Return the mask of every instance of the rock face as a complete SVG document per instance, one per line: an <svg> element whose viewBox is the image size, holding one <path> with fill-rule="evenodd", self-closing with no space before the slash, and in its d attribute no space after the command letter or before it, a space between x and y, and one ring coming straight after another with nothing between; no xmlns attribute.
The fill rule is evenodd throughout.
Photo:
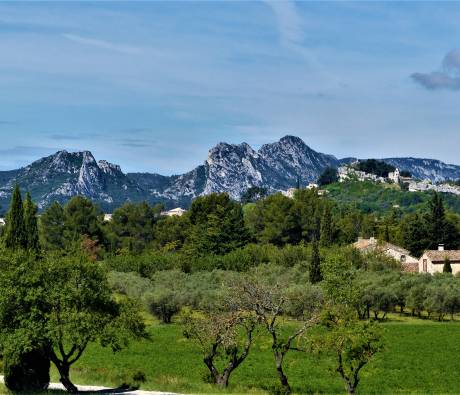
<svg viewBox="0 0 460 395"><path fill-rule="evenodd" d="M333 156L317 152L306 145L299 137L285 136L277 142L263 145L257 152L246 143L236 144L220 143L210 150L204 163L186 174L170 176L148 173L123 173L120 167L103 160L97 162L89 151L72 153L62 151L34 162L30 165L20 169L0 173L0 205L4 210L8 205L13 187L17 182L23 190L29 190L40 208L44 208L54 201L65 202L73 196L83 195L97 202L103 210L110 211L128 201L147 201L151 203L162 202L168 207L179 206L187 206L194 197L215 192L227 192L236 200L251 186L265 187L271 192L288 189L300 182L301 186L316 180L326 167L351 162L352 158L339 160ZM436 182L448 179L460 179L460 166L451 165L435 160L408 158L389 158L384 161L412 173L414 177L422 179L426 178Z"/></svg>
<svg viewBox="0 0 460 395"><path fill-rule="evenodd" d="M77 195L83 195L100 203L103 208L118 204L130 199L132 195L141 197L142 190L126 176L122 172L119 166L111 164L105 161L96 162L91 152L87 151L72 153L65 151L60 151L55 154L41 159L21 169L11 172L0 172L0 202L4 203L4 199L8 199L15 184L19 184L23 190L28 190L40 209L45 207L55 201L64 202Z"/></svg>

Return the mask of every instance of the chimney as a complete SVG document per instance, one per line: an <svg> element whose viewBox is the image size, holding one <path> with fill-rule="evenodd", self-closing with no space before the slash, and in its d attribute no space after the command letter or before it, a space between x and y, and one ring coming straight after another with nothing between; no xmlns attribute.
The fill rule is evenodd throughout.
<svg viewBox="0 0 460 395"><path fill-rule="evenodd" d="M444 244L439 244L438 249L438 251L444 251L445 249L444 248Z"/></svg>

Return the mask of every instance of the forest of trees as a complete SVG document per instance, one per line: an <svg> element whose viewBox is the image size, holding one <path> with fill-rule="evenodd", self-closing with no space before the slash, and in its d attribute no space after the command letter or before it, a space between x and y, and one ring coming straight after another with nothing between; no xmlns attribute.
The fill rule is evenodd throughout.
<svg viewBox="0 0 460 395"><path fill-rule="evenodd" d="M142 311L152 314L166 324L180 316L186 338L200 345L204 362L215 385L227 386L235 369L240 369L251 349L256 328L269 334L272 344L274 373L279 378L281 393L290 394L291 388L285 370L285 356L293 349L313 350L318 344L338 354L337 370L348 393L354 393L359 382L359 372L383 346L378 324L390 311L441 320L460 312L459 279L447 273L434 276L402 273L398 262L377 253L363 256L349 246L360 236L373 236L405 247L417 256L441 243L449 249L460 248L460 216L446 209L441 195L433 194L428 202L412 213L404 213L395 208L383 214L364 212L353 205L339 204L313 190L299 189L292 198L258 189L249 191L243 204L233 200L225 193L197 197L183 216L161 216L163 206L144 203L128 203L114 211L111 221L104 221L103 213L89 199L74 196L64 207L56 202L39 215L28 193L24 199L16 186L1 237L0 274L0 295L11 295L0 299L0 347L3 355L6 386L12 389L43 389L49 381L49 365L54 364L66 389L75 392L70 373L71 366L80 359L89 343L98 342L117 351L124 347L129 340L147 337ZM326 329L320 339L309 333L318 326ZM294 323L287 327L280 324L287 317Z"/></svg>

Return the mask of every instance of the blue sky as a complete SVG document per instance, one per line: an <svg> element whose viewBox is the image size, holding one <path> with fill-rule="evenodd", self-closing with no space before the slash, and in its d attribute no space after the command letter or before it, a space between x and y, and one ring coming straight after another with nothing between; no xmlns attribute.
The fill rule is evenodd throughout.
<svg viewBox="0 0 460 395"><path fill-rule="evenodd" d="M460 3L396 2L187 2L131 2L22 2L0 2L0 170L16 168L57 150L91 150L97 159L105 159L121 165L124 171L146 171L171 174L184 172L203 162L209 148L221 141L236 143L245 141L257 148L263 143L277 140L285 134L297 135L313 148L339 157L350 156L366 157L411 156L435 158L460 165Z"/></svg>

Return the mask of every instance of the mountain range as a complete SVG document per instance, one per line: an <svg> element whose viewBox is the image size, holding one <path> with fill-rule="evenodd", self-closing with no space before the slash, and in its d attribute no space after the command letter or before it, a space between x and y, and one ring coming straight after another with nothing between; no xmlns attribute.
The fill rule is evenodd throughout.
<svg viewBox="0 0 460 395"><path fill-rule="evenodd" d="M296 185L298 181L303 185L315 181L325 168L331 166L336 167L354 160L354 158L338 159L334 156L318 152L307 146L303 140L294 136L285 136L276 142L265 144L257 151L245 143L239 144L220 143L210 150L206 161L196 168L182 175L165 176L153 173L123 173L119 166L103 160L96 161L90 151L74 152L60 151L50 156L40 159L21 169L0 172L0 205L4 210L9 203L13 186L18 183L22 189L29 191L41 210L56 200L63 204L74 195L84 195L99 204L104 211L108 212L128 201L136 202L145 200L151 203L162 202L168 207L178 206L187 207L193 198L214 192L227 192L236 200L251 186L265 187L271 192L287 189ZM437 182L449 179L460 179L460 166L448 164L432 159L402 158L387 158L382 160L392 165L411 172L415 178L428 179Z"/></svg>

